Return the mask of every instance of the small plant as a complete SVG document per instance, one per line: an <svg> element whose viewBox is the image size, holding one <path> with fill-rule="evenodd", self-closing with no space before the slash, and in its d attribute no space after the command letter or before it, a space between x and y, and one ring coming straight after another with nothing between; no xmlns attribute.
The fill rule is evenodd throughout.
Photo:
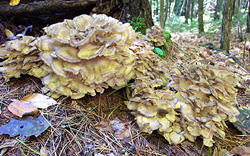
<svg viewBox="0 0 250 156"><path fill-rule="evenodd" d="M146 34L146 30L145 19L143 18L136 17L138 18L133 18L131 22L131 25L133 29L137 32L140 32L145 35Z"/></svg>
<svg viewBox="0 0 250 156"><path fill-rule="evenodd" d="M171 38L171 34L169 32L165 31L164 34L166 35L165 39L168 40Z"/></svg>

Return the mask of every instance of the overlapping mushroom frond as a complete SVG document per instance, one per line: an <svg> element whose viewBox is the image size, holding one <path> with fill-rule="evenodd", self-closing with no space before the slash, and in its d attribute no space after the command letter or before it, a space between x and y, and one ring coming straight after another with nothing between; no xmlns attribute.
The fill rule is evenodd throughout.
<svg viewBox="0 0 250 156"><path fill-rule="evenodd" d="M168 85L161 79L154 79L147 77L138 77L135 82L133 95L128 104L127 103L128 108L134 112L138 124L143 131L150 133L154 130L158 130L169 142L169 143L178 144L187 139L193 142L199 136L203 138L204 145L212 147L214 141L213 136L218 136L225 137L224 129L228 126L224 122L228 120L232 122L236 121L235 116L239 115L239 112L236 107L237 102L236 99L236 90L235 88L236 82L231 73L224 68L207 65L208 66L198 66L188 67L184 70L175 70L176 74L172 77L172 81Z"/></svg>
<svg viewBox="0 0 250 156"><path fill-rule="evenodd" d="M23 36L16 40L10 41L5 44L5 47L1 48L1 56L7 58L4 62L1 70L4 74L7 81L11 77L18 77L22 74L29 74L41 78L46 90L50 90L54 96L61 95L65 95L74 98L80 98L87 94L96 95L96 91L101 93L109 86L116 89L126 84L130 79L135 78L134 66L135 64L135 54L130 51L129 48L134 41L135 36L135 32L129 24L123 24L114 18L103 15L82 15L70 20L67 19L62 22L54 24L44 28L46 34L38 38Z"/></svg>

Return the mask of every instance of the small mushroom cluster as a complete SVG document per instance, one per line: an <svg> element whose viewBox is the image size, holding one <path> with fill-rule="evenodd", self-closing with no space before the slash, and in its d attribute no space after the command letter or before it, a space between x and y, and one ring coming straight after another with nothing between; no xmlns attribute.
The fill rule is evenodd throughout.
<svg viewBox="0 0 250 156"><path fill-rule="evenodd" d="M136 58L135 59L135 73L136 77L147 76L148 76L152 79L157 79L155 78L161 79L164 81L170 80L169 79L169 75L167 62L161 59L158 55L151 51L147 49L147 46L145 42L140 43L142 44L137 43L130 47L131 51L135 54Z"/></svg>
<svg viewBox="0 0 250 156"><path fill-rule="evenodd" d="M178 144L187 139L193 142L199 136L203 138L204 145L211 147L214 141L212 136L220 136L224 138L225 134L224 130L226 126L225 121L235 122L236 120L235 116L239 115L239 112L236 107L237 102L236 99L236 88L235 90L236 81L233 77L231 72L227 71L225 68L206 65L208 66L198 66L188 67L184 70L175 70L176 74L172 77L172 81L167 85L166 81L159 79L153 79L147 76L138 77L135 82L133 95L127 105L130 110L135 114L137 123L144 132L150 133L154 130L158 130L160 134L162 134L169 143Z"/></svg>
<svg viewBox="0 0 250 156"><path fill-rule="evenodd" d="M146 36L145 36L146 38L145 39L148 43L152 45L152 46L159 47L163 46L166 41L166 34L165 36L164 31L161 27L157 26L152 26L151 28L146 30Z"/></svg>
<svg viewBox="0 0 250 156"><path fill-rule="evenodd" d="M105 87L106 88L111 87L116 89L126 84L130 80L135 77L134 67L135 63L135 54L129 50L129 46L133 44L135 37L135 32L129 24L123 24L114 18L103 15L94 15L91 16L87 15L76 16L73 20L66 19L62 22L54 24L44 28L46 34L38 38L33 38L31 43L26 40L30 37L24 36L17 40L10 41L6 43L5 47L1 48L0 52L8 53L4 57L8 58L3 64L1 70L8 78L13 76L18 77L22 72L23 74L22 68L28 66L27 72L31 75L41 78L46 90L50 91L54 97L61 95L69 96L74 99L82 98L86 93L95 96L97 92L103 93ZM34 69L37 65L41 71L41 72ZM45 69L41 68L40 65L44 65ZM15 68L15 75L12 74ZM35 52L31 52L33 47ZM16 51L14 55L12 50ZM12 66L18 66L13 68ZM31 71L37 71L35 73Z"/></svg>

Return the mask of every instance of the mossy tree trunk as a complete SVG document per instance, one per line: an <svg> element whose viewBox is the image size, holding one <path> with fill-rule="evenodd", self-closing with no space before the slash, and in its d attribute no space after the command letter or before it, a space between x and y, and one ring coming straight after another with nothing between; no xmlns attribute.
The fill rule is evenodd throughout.
<svg viewBox="0 0 250 156"><path fill-rule="evenodd" d="M227 51L228 52L229 52L230 46L231 26L232 28L232 19L234 3L235 0L225 0L224 3L223 9L223 13L222 24L221 33L220 48Z"/></svg>
<svg viewBox="0 0 250 156"><path fill-rule="evenodd" d="M204 32L204 28L203 15L203 11L204 13L203 8L203 0L198 0L198 9L199 7L198 12L199 10L198 17L198 24L199 34L203 33Z"/></svg>

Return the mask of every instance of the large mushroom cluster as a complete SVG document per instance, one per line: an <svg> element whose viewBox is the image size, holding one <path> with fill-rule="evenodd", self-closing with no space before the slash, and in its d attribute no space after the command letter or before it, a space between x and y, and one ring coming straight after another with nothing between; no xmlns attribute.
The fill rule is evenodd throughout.
<svg viewBox="0 0 250 156"><path fill-rule="evenodd" d="M236 82L231 72L224 68L207 65L208 66L196 66L188 67L183 70L176 69L171 82L167 84L167 82L160 79L153 79L146 77L141 77L137 78L133 87L134 91L132 97L127 105L130 110L132 110L136 117L136 121L143 131L150 133L154 130L158 130L160 134L162 134L169 143L178 144L182 142L185 138L191 141L195 141L198 136L202 137L204 145L211 147L214 141L212 136L218 136L225 137L224 129L227 127L225 121L235 122L236 120L235 116L239 115L236 105L237 104L236 97Z"/></svg>
<svg viewBox="0 0 250 156"><path fill-rule="evenodd" d="M116 89L126 84L130 79L135 78L134 68L135 64L135 55L129 50L129 46L134 42L135 32L129 24L124 24L113 18L103 15L82 15L70 20L67 19L62 22L54 24L44 28L46 34L38 38L23 36L20 39L7 42L0 52L2 57L7 57L8 59L4 61L1 71L5 74L6 80L13 76L17 77L21 74L29 74L41 78L46 90L50 91L54 97L61 95L69 96L75 99L83 97L86 93L95 96L97 92L103 93L105 87L106 88L111 87Z"/></svg>
<svg viewBox="0 0 250 156"><path fill-rule="evenodd" d="M71 20L67 19L62 22L54 24L44 28L45 35L36 38L31 36L17 35L17 39L6 42L0 49L0 58L6 59L1 63L0 72L4 73L4 79L8 82L11 77L20 77L20 74L28 74L40 78L44 86L44 91L49 91L54 98L63 95L76 99L82 98L87 94L95 96L96 92L103 93L104 89L110 87L116 89L125 85L130 79L135 79L133 90L132 97L127 104L128 108L132 111L140 128L145 132L152 133L152 131L157 130L171 143L178 144L187 139L194 141L196 137L201 136L206 146L213 146L213 136L218 135L224 138L225 134L224 130L226 120L235 121L239 112L236 107L236 82L231 72L224 68L207 65L208 66L194 66L183 69L176 69L174 75L170 77L168 64L157 55L150 50L149 45L162 46L165 39L165 35L161 29L155 26L151 30L147 30L148 35L144 36L144 41L138 41L134 42L136 37L135 32L129 24L124 24L113 18L103 15L84 15L78 16Z"/></svg>

